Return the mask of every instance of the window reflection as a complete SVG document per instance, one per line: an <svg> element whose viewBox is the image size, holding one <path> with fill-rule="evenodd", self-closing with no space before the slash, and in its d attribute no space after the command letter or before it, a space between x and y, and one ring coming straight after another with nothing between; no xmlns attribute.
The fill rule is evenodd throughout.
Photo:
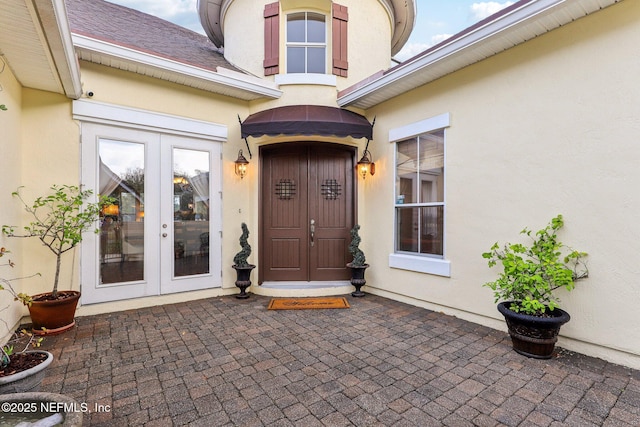
<svg viewBox="0 0 640 427"><path fill-rule="evenodd" d="M173 201L174 223L174 277L209 273L209 235L210 203L209 187L210 161L208 152L174 148L173 153Z"/></svg>
<svg viewBox="0 0 640 427"><path fill-rule="evenodd" d="M397 143L396 164L396 250L401 251L442 256L443 252L444 217L444 130L437 130Z"/></svg>
<svg viewBox="0 0 640 427"><path fill-rule="evenodd" d="M145 181L144 144L101 139L99 143L100 166L99 175L99 194L114 198L115 202L103 208L100 229L100 252L101 270L100 279L102 284L136 281L144 279L143 261L144 257L144 197Z"/></svg>

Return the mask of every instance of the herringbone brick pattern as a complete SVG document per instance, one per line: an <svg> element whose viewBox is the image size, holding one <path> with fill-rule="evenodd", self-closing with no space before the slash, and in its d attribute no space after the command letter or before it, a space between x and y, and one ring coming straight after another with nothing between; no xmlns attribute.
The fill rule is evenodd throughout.
<svg viewBox="0 0 640 427"><path fill-rule="evenodd" d="M560 351L557 358L545 361L528 359L513 352L507 334L452 317L371 295L357 299L349 297L351 309L267 311L268 298L252 295L248 301L227 297L79 318L75 329L60 336L47 338L45 345L56 356L42 390L70 395L92 409L97 405L109 409L84 415L86 425L133 426L403 426L616 426L640 426L640 372L567 351Z"/></svg>

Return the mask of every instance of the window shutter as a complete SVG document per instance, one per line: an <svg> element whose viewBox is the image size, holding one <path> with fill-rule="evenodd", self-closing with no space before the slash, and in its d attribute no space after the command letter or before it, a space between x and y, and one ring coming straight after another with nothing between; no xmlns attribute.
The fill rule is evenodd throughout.
<svg viewBox="0 0 640 427"><path fill-rule="evenodd" d="M264 11L265 25L264 29L265 55L263 63L265 76L279 74L279 2L266 4Z"/></svg>
<svg viewBox="0 0 640 427"><path fill-rule="evenodd" d="M333 17L332 24L332 73L338 76L347 77L348 64L347 47L347 36L348 8L334 3L332 6Z"/></svg>

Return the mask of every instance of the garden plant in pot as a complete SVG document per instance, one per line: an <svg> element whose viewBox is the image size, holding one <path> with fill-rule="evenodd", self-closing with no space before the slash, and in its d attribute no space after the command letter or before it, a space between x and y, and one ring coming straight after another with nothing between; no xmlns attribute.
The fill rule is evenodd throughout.
<svg viewBox="0 0 640 427"><path fill-rule="evenodd" d="M560 242L556 233L564 226L563 215L558 215L545 227L534 234L527 228L520 232L532 239L529 246L519 243L507 243L502 247L496 242L488 252L482 254L491 268L501 263L503 270L497 280L483 284L493 290L496 302L500 301L498 308L505 318L515 351L529 357L547 359L552 357L560 327L571 319L566 311L559 308L559 298L554 295L554 291L563 288L569 291L575 288L575 282L588 276L588 271L585 261L586 253L571 249Z"/></svg>
<svg viewBox="0 0 640 427"><path fill-rule="evenodd" d="M40 346L42 339L23 329L14 333L8 343L0 348L0 394L37 391L44 377L46 368L53 360L52 354L43 350L27 351L31 347L36 348ZM19 278L11 279L0 277L0 291L9 292L13 301L21 301L26 305L30 304L31 299L28 295L16 292L11 283ZM0 259L10 252L4 248L0 248ZM12 261L0 264L4 267L11 267L15 265ZM2 320L7 331L10 327ZM6 305L0 311L4 311L10 307ZM4 296L2 300L8 300ZM21 351L18 346L22 347Z"/></svg>
<svg viewBox="0 0 640 427"><path fill-rule="evenodd" d="M366 284L365 275L365 270L370 266L366 262L365 256L363 252L359 247L361 240L359 233L360 225L355 225L350 232L352 239L349 246L349 250L353 258L352 262L348 263L347 266L351 271L351 277L350 282L356 289L351 295L355 297L361 297L365 296L365 293L361 291L361 287Z"/></svg>
<svg viewBox="0 0 640 427"><path fill-rule="evenodd" d="M235 284L240 289L241 293L236 295L236 298L243 299L249 298L249 294L245 291L251 284L250 278L251 272L255 267L255 265L249 264L247 260L251 252L251 247L248 242L249 231L246 224L242 223L241 225L242 233L239 240L241 249L234 257L234 264L232 268L236 269L237 277Z"/></svg>
<svg viewBox="0 0 640 427"><path fill-rule="evenodd" d="M73 249L82 241L83 233L94 227L103 206L114 201L107 197L99 197L97 202L87 203L93 192L89 190L84 190L77 186L67 185L53 185L50 194L38 197L31 203L27 203L20 193L20 188L11 194L19 199L32 220L27 226L22 227L3 225L2 231L6 236L23 238L36 237L55 255L56 265L52 291L31 296L32 302L28 305L34 332L40 334L54 334L63 332L75 326L74 315L81 292L72 290L58 290L62 257L67 252Z"/></svg>

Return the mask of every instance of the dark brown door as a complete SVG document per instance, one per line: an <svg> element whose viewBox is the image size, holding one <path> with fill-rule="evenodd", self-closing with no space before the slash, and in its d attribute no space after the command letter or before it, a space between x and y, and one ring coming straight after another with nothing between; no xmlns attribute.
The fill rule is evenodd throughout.
<svg viewBox="0 0 640 427"><path fill-rule="evenodd" d="M345 266L350 260L348 246L350 237L349 232L354 222L354 170L353 149L326 144L298 144L262 148L262 229L261 237L262 281L313 281L346 280L351 276Z"/></svg>

